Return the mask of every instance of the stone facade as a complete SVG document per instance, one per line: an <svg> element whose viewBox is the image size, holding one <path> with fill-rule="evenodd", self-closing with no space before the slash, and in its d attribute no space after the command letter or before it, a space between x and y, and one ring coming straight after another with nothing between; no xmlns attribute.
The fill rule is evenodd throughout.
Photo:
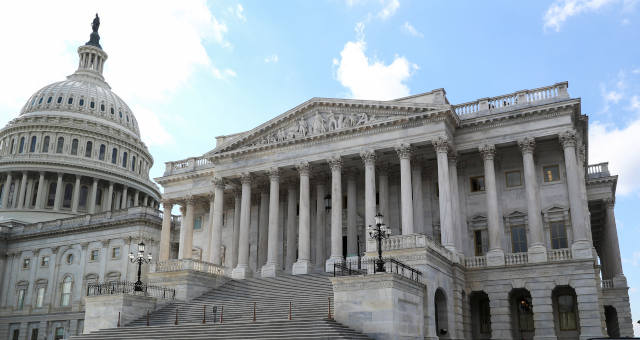
<svg viewBox="0 0 640 340"><path fill-rule="evenodd" d="M136 266L129 262L126 254L137 251L137 243L143 239L150 254L158 255L162 215L158 209L160 195L157 187L147 176L154 161L141 139L136 118L124 101L111 91L102 74L107 55L99 46L85 45L78 48L79 60L78 70L66 80L46 86L29 98L19 115L0 130L0 339L33 340L56 339L82 333L84 326L85 297L88 283L121 280L135 281ZM144 267L145 281L148 269Z"/></svg>
<svg viewBox="0 0 640 340"><path fill-rule="evenodd" d="M374 215L379 211L395 235L383 242L383 252L421 270L424 286L424 336L428 338L569 339L632 334L626 282L622 270L613 209L617 176L610 175L605 164L587 165L587 117L580 112L580 99L569 97L567 82L451 106L443 89L389 101L313 98L251 130L217 138L217 147L204 155L167 163L164 175L155 180L163 186L165 213L176 203L181 206L183 223L178 234L171 234L169 214L165 214L159 261L174 261L170 251L178 247L177 260L195 259L209 263L236 279L334 270L333 264L374 256L377 246L365 235L365 226L374 224Z"/></svg>

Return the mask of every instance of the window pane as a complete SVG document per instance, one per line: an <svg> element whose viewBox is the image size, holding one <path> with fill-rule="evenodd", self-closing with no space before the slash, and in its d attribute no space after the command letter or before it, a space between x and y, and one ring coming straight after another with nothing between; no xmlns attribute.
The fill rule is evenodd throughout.
<svg viewBox="0 0 640 340"><path fill-rule="evenodd" d="M202 228L202 216L197 216L194 221L194 225L193 229L196 230L198 230Z"/></svg>
<svg viewBox="0 0 640 340"><path fill-rule="evenodd" d="M44 139L42 150L43 153L47 153L49 151L49 147L50 137L48 136L47 135Z"/></svg>
<svg viewBox="0 0 640 340"><path fill-rule="evenodd" d="M78 145L78 141L77 139L73 139L72 141L71 152L72 155L77 155Z"/></svg>
<svg viewBox="0 0 640 340"><path fill-rule="evenodd" d="M62 153L63 151L64 142L64 138L63 137L59 137L57 143L56 149L56 153Z"/></svg>
<svg viewBox="0 0 640 340"><path fill-rule="evenodd" d="M92 153L92 142L90 141L89 140L86 144L85 153L85 157L91 157Z"/></svg>
<svg viewBox="0 0 640 340"><path fill-rule="evenodd" d="M476 177L471 177L470 180L470 186L471 192L475 192L484 191L485 189L485 185L484 176L480 176Z"/></svg>
<svg viewBox="0 0 640 340"><path fill-rule="evenodd" d="M45 289L44 287L39 287L37 293L36 307L41 308L43 305Z"/></svg>
<svg viewBox="0 0 640 340"><path fill-rule="evenodd" d="M519 226L513 226L511 229L512 251L514 253L527 252L526 228L523 224Z"/></svg>
<svg viewBox="0 0 640 340"><path fill-rule="evenodd" d="M552 248L554 249L567 248L568 246L566 230L563 220L559 222L551 222L551 234Z"/></svg>
<svg viewBox="0 0 640 340"><path fill-rule="evenodd" d="M550 182L559 180L560 177L559 172L559 166L557 165L553 165L551 166L547 166L543 167L543 173L544 181L546 182Z"/></svg>

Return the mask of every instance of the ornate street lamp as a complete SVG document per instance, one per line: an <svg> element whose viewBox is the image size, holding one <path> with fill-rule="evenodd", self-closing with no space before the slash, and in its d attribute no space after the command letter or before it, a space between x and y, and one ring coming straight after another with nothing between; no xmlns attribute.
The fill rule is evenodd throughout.
<svg viewBox="0 0 640 340"><path fill-rule="evenodd" d="M377 213L375 217L375 226L369 225L367 228L370 238L377 240L378 258L376 265L375 272L385 272L384 265L385 262L382 257L382 239L390 238L391 234L391 230L383 222L383 215Z"/></svg>
<svg viewBox="0 0 640 340"><path fill-rule="evenodd" d="M145 245L142 240L138 245L138 252L136 257L131 251L129 254L129 259L131 263L138 263L137 280L134 285L134 291L143 291L143 284L141 280L141 267L143 263L149 263L152 261L152 257L151 253L148 254L146 260L144 255L145 249Z"/></svg>

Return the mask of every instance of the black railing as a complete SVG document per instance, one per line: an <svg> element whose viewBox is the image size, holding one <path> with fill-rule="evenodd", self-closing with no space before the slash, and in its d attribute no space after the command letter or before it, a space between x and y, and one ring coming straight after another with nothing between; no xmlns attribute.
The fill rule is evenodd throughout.
<svg viewBox="0 0 640 340"><path fill-rule="evenodd" d="M336 276L361 275L374 274L377 272L378 264L380 260L376 258L370 258L368 259L364 259L357 262L336 262L333 266L333 275ZM414 281L418 282L422 282L422 272L400 261L393 258L383 258L383 262L384 272L397 274Z"/></svg>
<svg viewBox="0 0 640 340"><path fill-rule="evenodd" d="M87 286L87 296L113 295L116 294L125 294L140 295L166 299L175 299L175 289L166 288L162 287L143 284L140 286L142 290L137 290L135 282L123 281L111 281L113 282L101 283L89 283Z"/></svg>

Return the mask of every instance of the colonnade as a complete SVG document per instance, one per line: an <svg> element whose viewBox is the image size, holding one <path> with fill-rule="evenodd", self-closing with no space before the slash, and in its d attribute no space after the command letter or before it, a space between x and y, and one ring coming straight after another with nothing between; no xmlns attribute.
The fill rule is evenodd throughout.
<svg viewBox="0 0 640 340"><path fill-rule="evenodd" d="M249 254L250 211L252 190L257 178L268 177L268 195L261 195L268 215L266 261L261 269L262 276L274 276L278 270L278 250L282 245L279 239L279 227L281 170L295 168L299 191L294 184L287 184L286 250L297 249L297 259L294 251L286 251L285 264L295 275L311 272L311 165L303 160L299 164L252 173L244 173L227 178L215 177L210 206L211 225L209 247L203 260L221 265L222 217L225 188L235 190L235 224L232 248L238 250L232 252L233 277L242 278L250 276ZM399 164L401 234L408 235L422 229L423 220L413 210L423 211L421 167L412 167L412 153L416 146L401 144L395 147L397 162L376 163L382 151L373 149L360 152L364 173L364 225L374 225L374 215L379 211L384 214L389 213L389 188L388 167ZM355 177L343 168L344 157L353 155L330 156L326 161L330 172L330 231L325 231L324 206L316 203L315 258L325 260L325 266L329 271L335 262L343 262L343 175L346 171L347 221L347 256L356 255L357 229L355 221ZM437 162L441 244L452 252L462 256L464 248L462 236L467 231L461 214L455 153L449 139L441 137L432 140ZM522 154L529 228L529 244L530 262L547 262L535 162L533 156L536 141L532 138L524 138L517 141ZM497 188L494 160L497 148L492 144L483 144L476 149L483 157L489 241L488 265L505 265L503 242L504 232L499 211L499 193ZM576 153L576 135L570 131L559 136L564 151L573 233L573 246L587 243L588 249L592 249L585 221L584 199L580 196L580 176ZM188 197L185 201L185 214L180 231L179 258L191 258L193 233L194 199ZM164 203L165 211L159 260L168 260L172 202ZM325 177L322 162L314 161L316 202L323 202L327 183L320 178ZM324 255L323 236L329 233L330 253ZM298 220L295 226L296 202L298 206ZM380 202L375 202L377 192ZM239 188L236 182L239 176Z"/></svg>

